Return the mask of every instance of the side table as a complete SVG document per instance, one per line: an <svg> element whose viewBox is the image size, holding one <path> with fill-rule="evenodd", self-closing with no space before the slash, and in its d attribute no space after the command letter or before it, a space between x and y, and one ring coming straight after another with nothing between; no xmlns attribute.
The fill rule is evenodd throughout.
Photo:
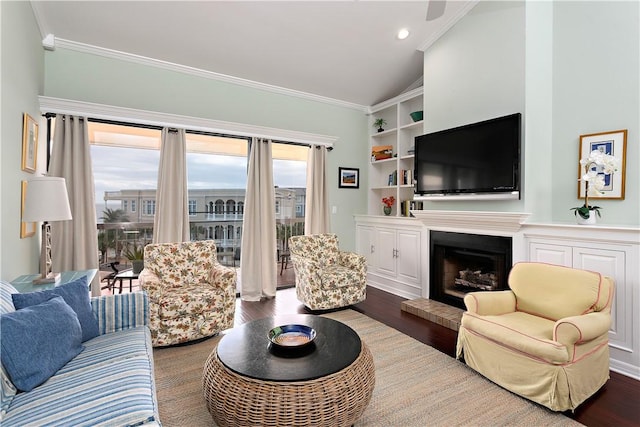
<svg viewBox="0 0 640 427"><path fill-rule="evenodd" d="M138 279L139 277L139 273L135 273L132 269L127 269L129 270L124 270L116 274L112 282L113 287L113 291L115 294L115 282L119 280L119 293L122 293L123 281L128 279L129 283L129 292L132 292L133 280Z"/></svg>
<svg viewBox="0 0 640 427"><path fill-rule="evenodd" d="M56 286L71 282L82 277L86 276L89 283L91 282L97 273L97 269L87 269L89 270L69 271L62 272L60 281L56 283L50 283L39 285L34 285L32 281L41 276L37 274L22 275L9 282L21 293L25 293L46 290L52 289Z"/></svg>

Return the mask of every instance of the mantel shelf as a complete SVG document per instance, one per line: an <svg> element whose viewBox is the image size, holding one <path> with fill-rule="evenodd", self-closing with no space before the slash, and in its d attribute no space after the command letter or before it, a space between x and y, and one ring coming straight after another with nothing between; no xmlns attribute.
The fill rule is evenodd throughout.
<svg viewBox="0 0 640 427"><path fill-rule="evenodd" d="M509 233L517 233L521 228L523 223L531 215L527 213L511 212L464 211L422 210L411 211L414 216L425 224L428 228L450 228L488 230Z"/></svg>

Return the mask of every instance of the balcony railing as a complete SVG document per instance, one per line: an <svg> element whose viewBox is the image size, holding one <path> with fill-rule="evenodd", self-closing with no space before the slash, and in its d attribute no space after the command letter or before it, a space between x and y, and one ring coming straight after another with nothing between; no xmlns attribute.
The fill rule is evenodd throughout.
<svg viewBox="0 0 640 427"><path fill-rule="evenodd" d="M112 262L119 262L123 265L128 265L128 260L123 255L123 251L128 247L130 248L144 246L152 241L153 235L153 222L114 222L97 224L98 234L98 247L101 265L107 265ZM205 225L199 221L192 221L190 224L191 240L214 240L219 254L219 260L224 264L232 266L239 266L236 254L239 254L242 239L240 235L236 235L238 229L234 227L233 236L213 237L211 227L215 233L215 224ZM277 236L277 249L279 253L286 250L287 244L286 240L290 236L304 233L304 221L288 220L288 224L280 223L276 224ZM243 214L213 214L216 221L227 221L233 219L242 219ZM227 227L223 225L223 234L229 233Z"/></svg>

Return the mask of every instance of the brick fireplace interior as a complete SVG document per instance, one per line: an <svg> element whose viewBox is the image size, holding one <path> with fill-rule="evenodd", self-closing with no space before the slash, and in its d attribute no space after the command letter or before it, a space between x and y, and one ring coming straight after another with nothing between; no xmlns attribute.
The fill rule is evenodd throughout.
<svg viewBox="0 0 640 427"><path fill-rule="evenodd" d="M430 299L464 309L463 297L466 293L476 291L491 291L508 289L507 277L512 265L512 238L507 237L436 231L430 231Z"/></svg>

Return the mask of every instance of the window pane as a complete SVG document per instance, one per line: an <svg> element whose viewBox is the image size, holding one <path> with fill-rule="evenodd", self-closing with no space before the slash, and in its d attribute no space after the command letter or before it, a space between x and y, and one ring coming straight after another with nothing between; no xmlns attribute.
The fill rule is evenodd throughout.
<svg viewBox="0 0 640 427"><path fill-rule="evenodd" d="M159 151L161 134L159 130L101 123L89 122L88 126L95 190L96 208L98 228L99 250L102 264L120 262L119 270L125 268L131 263L123 254L125 249L143 245L150 242L152 238L155 209L155 198L159 161Z"/></svg>
<svg viewBox="0 0 640 427"><path fill-rule="evenodd" d="M288 240L290 236L304 234L304 213L306 197L306 176L308 147L279 143L275 143L272 150L273 158L274 183L276 187L276 228L280 281L284 284L293 283L294 275L284 274L285 266L290 267L288 260Z"/></svg>
<svg viewBox="0 0 640 427"><path fill-rule="evenodd" d="M215 239L219 261L224 265L239 267L239 262L244 201L247 177L247 165L248 139L205 135L187 133L187 166L190 218L190 228L191 240L200 240Z"/></svg>

